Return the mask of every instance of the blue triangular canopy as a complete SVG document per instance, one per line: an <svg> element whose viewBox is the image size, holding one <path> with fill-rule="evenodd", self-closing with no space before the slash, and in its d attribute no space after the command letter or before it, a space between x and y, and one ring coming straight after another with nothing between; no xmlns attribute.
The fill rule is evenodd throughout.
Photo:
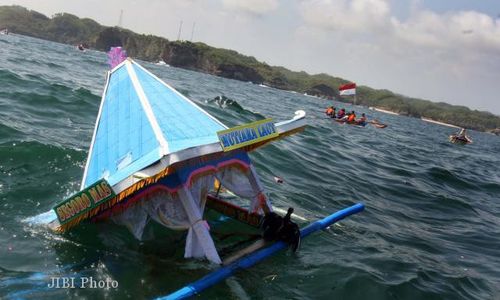
<svg viewBox="0 0 500 300"><path fill-rule="evenodd" d="M112 185L156 162L164 156L185 149L218 142L217 131L228 128L191 101L155 76L131 59L127 59L109 73L107 83L104 91L82 183L82 189L104 177Z"/></svg>

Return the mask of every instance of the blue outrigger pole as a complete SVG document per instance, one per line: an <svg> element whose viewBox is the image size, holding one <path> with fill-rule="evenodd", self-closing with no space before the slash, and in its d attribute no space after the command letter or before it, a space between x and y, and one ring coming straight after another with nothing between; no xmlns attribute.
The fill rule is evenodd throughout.
<svg viewBox="0 0 500 300"><path fill-rule="evenodd" d="M237 271L241 269L246 269L254 265L262 260L287 247L289 245L281 241L279 241L266 248L259 250L244 257L226 266L224 266L196 281L182 288L171 294L157 299L164 300L183 299L191 297L227 278L231 276ZM301 238L304 238L314 232L325 228L346 217L364 210L364 206L361 202L339 211L323 219L314 222L300 230Z"/></svg>

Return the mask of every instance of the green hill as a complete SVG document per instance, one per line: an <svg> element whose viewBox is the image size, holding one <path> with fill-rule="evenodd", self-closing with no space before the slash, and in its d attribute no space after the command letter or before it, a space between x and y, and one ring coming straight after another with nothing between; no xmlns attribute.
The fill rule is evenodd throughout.
<svg viewBox="0 0 500 300"><path fill-rule="evenodd" d="M264 84L275 88L294 91L347 102L353 100L338 97L338 86L350 81L325 74L311 75L305 72L295 72L279 66L273 66L260 62L253 57L240 54L236 51L212 47L200 42L194 43L186 41L171 41L157 36L140 34L121 28L103 26L88 18L82 18L66 13L55 14L52 18L20 6L0 6L0 29L8 28L10 32L68 44L83 44L88 47L107 52L111 46L123 46L130 56L149 61L157 61L161 59L172 66L189 69L238 80ZM428 101L399 95L387 90L378 90L360 85L357 90L357 104L385 109L413 117L424 117L439 121L482 131L489 131L500 127L500 117L487 112L472 110L466 107ZM319 103L320 107L327 103Z"/></svg>

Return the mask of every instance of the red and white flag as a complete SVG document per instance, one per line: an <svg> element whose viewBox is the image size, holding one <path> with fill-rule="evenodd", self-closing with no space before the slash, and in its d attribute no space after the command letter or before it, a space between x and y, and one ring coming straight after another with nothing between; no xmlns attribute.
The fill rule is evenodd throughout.
<svg viewBox="0 0 500 300"><path fill-rule="evenodd" d="M339 88L339 94L342 96L355 95L356 93L356 84L354 83L349 83L347 84L341 85Z"/></svg>

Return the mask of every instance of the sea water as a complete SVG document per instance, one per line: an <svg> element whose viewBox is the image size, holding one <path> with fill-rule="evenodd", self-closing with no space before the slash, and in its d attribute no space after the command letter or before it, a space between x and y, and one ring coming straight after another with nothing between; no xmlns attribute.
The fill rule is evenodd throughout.
<svg viewBox="0 0 500 300"><path fill-rule="evenodd" d="M305 131L252 152L251 157L273 203L281 208L294 207L296 213L312 221L360 201L366 205L366 210L305 239L297 253L283 252L204 292L201 299L500 299L500 137L472 131L473 144L464 146L450 144L447 139L454 129L407 117L390 115L344 104L190 71L143 62L144 66L230 127L270 117L277 121L289 119L299 109L306 110L308 126ZM90 50L82 53L71 46L11 34L0 38L0 299L61 299L75 297L98 299L149 299L167 294L216 268L203 261L183 260L184 236L166 234L157 228L148 228L143 241L136 241L126 229L110 223L85 225L68 235L61 236L25 220L49 210L60 201L78 190L98 109L107 69L105 53ZM323 111L329 104L355 111L390 125L384 129L341 125L324 116ZM96 282L96 288L50 288L52 281L61 282ZM216 96L224 96L233 101L223 107L212 101ZM116 286L98 287L99 282L116 282ZM275 175L284 179L281 185L274 181Z"/></svg>

